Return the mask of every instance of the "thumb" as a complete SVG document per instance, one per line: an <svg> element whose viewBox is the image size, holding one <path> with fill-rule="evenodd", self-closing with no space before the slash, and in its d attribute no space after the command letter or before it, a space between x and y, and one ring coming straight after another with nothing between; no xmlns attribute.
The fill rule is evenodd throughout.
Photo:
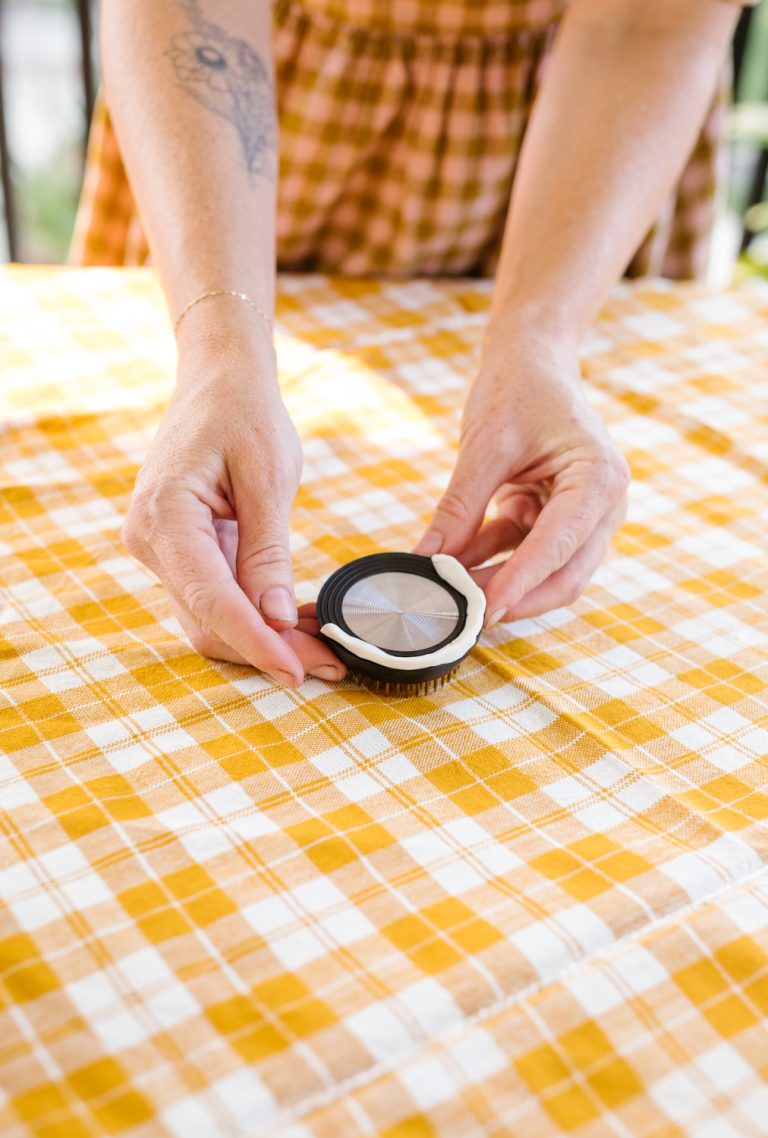
<svg viewBox="0 0 768 1138"><path fill-rule="evenodd" d="M283 628L295 626L298 618L294 592L287 516L277 508L270 509L253 503L248 509L238 511L238 544L236 558L236 577L242 589L267 622Z"/></svg>
<svg viewBox="0 0 768 1138"><path fill-rule="evenodd" d="M497 487L488 477L494 473L489 469L490 464L461 451L448 486L439 502L429 526L413 552L429 557L439 551L455 555L460 554L473 538L482 523L489 500Z"/></svg>

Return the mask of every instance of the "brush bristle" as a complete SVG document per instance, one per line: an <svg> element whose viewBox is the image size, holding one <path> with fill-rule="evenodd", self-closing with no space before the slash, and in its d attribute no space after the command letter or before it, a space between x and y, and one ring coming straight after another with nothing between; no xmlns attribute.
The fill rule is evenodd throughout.
<svg viewBox="0 0 768 1138"><path fill-rule="evenodd" d="M458 667L445 675L432 679L414 683L379 680L353 672L352 677L370 690L379 694L397 698L418 695L425 695L442 687L456 675Z"/></svg>

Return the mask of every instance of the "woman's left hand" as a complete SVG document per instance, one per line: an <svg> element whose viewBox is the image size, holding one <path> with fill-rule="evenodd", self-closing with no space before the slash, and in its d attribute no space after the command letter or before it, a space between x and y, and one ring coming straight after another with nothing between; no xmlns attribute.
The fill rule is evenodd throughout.
<svg viewBox="0 0 768 1138"><path fill-rule="evenodd" d="M459 454L449 486L415 552L427 555L440 551L459 558L485 590L487 601L486 624L532 616L576 601L605 555L612 535L626 517L629 466L585 396L575 349L535 336L517 336L487 350L464 408ZM514 550L512 556L489 567L474 569L503 551ZM484 514L493 498L497 516L484 524Z"/></svg>

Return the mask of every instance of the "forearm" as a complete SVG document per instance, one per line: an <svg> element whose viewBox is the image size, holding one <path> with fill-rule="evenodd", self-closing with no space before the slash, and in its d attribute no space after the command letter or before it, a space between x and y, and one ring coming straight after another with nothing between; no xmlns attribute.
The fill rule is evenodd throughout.
<svg viewBox="0 0 768 1138"><path fill-rule="evenodd" d="M131 182L172 316L178 315L187 303L209 289L224 288L245 292L268 313L274 302L274 227L277 135L271 69L269 0L233 0L222 6L188 0L158 4L153 0L101 0L101 44L105 92ZM264 337L266 326L247 305L236 302L198 304L181 323L186 337L206 336L217 328L228 334L244 333Z"/></svg>
<svg viewBox="0 0 768 1138"><path fill-rule="evenodd" d="M523 146L502 247L486 347L507 339L511 328L527 328L577 344L649 228L687 158L710 103L738 6L711 0L573 0L558 37Z"/></svg>

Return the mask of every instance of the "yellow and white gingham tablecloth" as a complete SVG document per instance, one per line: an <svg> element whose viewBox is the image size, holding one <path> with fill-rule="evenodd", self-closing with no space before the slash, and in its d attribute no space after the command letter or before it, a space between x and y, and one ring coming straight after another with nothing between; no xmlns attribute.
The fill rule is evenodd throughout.
<svg viewBox="0 0 768 1138"><path fill-rule="evenodd" d="M173 384L173 344L157 283L148 271L9 269L0 274L1 453L0 540L0 1132L4 1138L398 1138L764 1138L768 1129L768 293L646 284L618 289L584 349L586 388L634 470L629 517L585 594L574 606L490 631L463 665L456 683L426 698L388 701L349 684L282 690L247 668L200 659L183 640L161 585L125 552L118 535L134 477ZM308 600L338 564L375 550L411 548L446 481L490 294L487 283L348 282L313 277L282 280L277 336L285 398L303 437L307 464L293 519L299 599Z"/></svg>

